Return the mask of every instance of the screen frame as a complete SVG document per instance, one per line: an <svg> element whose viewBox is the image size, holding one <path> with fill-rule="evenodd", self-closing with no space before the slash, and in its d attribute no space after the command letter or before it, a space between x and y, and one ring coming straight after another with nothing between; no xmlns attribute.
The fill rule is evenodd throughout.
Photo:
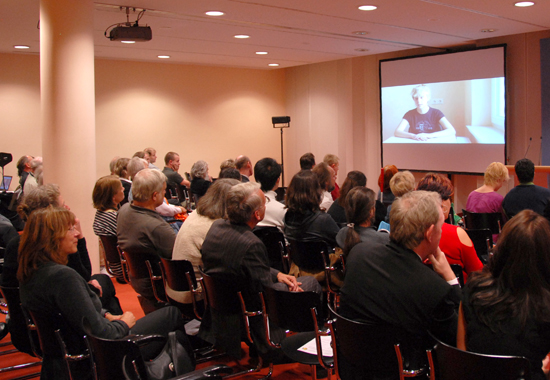
<svg viewBox="0 0 550 380"><path fill-rule="evenodd" d="M382 111L383 107L382 100L382 64L386 62L408 60L435 56L450 55L468 52L476 51L499 48L503 48L503 64L504 82L505 102L504 109L505 113L504 120L504 141L503 164L508 163L508 91L507 68L507 44L499 44L481 47L457 50L449 50L441 52L414 55L410 56L394 58L379 60L379 95L380 117L380 156L382 167L386 165L384 162L383 116ZM441 173L454 174L477 175L484 174L484 172L473 171L469 171L437 171ZM398 170L409 170L415 172L430 172L435 170L401 167Z"/></svg>

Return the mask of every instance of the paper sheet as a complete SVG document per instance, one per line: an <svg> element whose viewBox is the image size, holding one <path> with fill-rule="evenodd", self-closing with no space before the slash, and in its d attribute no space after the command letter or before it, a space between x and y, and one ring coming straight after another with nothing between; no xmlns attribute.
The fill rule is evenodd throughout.
<svg viewBox="0 0 550 380"><path fill-rule="evenodd" d="M321 345L323 356L328 357L332 357L333 353L331 345L331 336L321 336ZM315 355L317 354L317 348L315 338L310 341L303 346L298 349L299 351Z"/></svg>

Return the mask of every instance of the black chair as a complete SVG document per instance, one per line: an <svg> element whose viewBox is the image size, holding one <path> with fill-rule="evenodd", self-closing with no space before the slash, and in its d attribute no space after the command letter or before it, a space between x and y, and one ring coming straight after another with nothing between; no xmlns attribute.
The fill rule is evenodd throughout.
<svg viewBox="0 0 550 380"><path fill-rule="evenodd" d="M145 336L137 335L132 335L119 339L106 339L97 337L92 334L90 325L88 320L84 318L83 325L87 347L92 356L98 380L127 379L149 379L144 360L142 357L139 347L150 342L160 340L165 341L165 337L158 335L149 335ZM195 380L208 379L221 380L223 375L231 372L230 368L224 365L213 365L205 368L172 378L172 380Z"/></svg>
<svg viewBox="0 0 550 380"><path fill-rule="evenodd" d="M325 284L324 289L327 293L327 300L334 305L338 305L339 299L339 288L333 284L331 280L333 272L343 272L342 255L336 264L331 266L330 257L332 250L326 242L322 240L297 240L287 237L290 247L290 255L291 261L297 265L302 270L312 273L324 272Z"/></svg>
<svg viewBox="0 0 550 380"><path fill-rule="evenodd" d="M317 380L317 364L328 370L330 380L333 369L333 358L329 356L323 356L321 347L321 336L330 336L330 332L324 331L319 328L319 323L323 320L317 315L321 305L320 295L314 292L291 292L266 288L260 295L262 303L262 310L267 341L274 347L281 348L285 355L294 361L311 366L313 380ZM285 337L280 344L272 342L269 332L271 322L280 329L298 333ZM297 350L315 338L318 352L310 354Z"/></svg>
<svg viewBox="0 0 550 380"><path fill-rule="evenodd" d="M117 236L99 236L100 242L102 246L105 253L105 265L107 272L111 275L115 277L120 281L124 283L128 283L124 277L123 272L120 255L117 244Z"/></svg>
<svg viewBox="0 0 550 380"><path fill-rule="evenodd" d="M263 242L267 249L270 266L286 274L289 272L289 257L287 251L284 235L277 227L257 226L253 229L253 233Z"/></svg>
<svg viewBox="0 0 550 380"><path fill-rule="evenodd" d="M36 327L40 344L40 349L43 354L42 372L55 373L61 378L76 379L87 378L93 371L93 366L90 355L87 349L82 335L72 329L60 314L54 315L47 315L40 312L29 310L23 308L24 311L32 321Z"/></svg>
<svg viewBox="0 0 550 380"><path fill-rule="evenodd" d="M204 312L204 302L202 298L202 289L199 289L192 264L187 260L173 260L162 258L160 267L164 281L166 297L169 304L173 305L179 308L183 315L189 319L197 318L200 321ZM191 297L192 307L188 304L181 303L171 298L168 293L166 286L168 286L171 290L179 292L190 292Z"/></svg>
<svg viewBox="0 0 550 380"><path fill-rule="evenodd" d="M530 371L530 364L528 359L524 357L512 356L507 356L487 355L464 351L446 344L434 338L436 343L433 349L428 351L428 358L430 363L430 367L435 370L429 379L446 380L492 380L496 379L503 380L528 380L531 378Z"/></svg>
<svg viewBox="0 0 550 380"><path fill-rule="evenodd" d="M220 315L226 317L237 316L241 319L244 330L244 337L239 336L238 339L244 338L244 341L251 347L256 346L252 337L249 317L261 316L261 310L252 311L248 311L241 290L245 287L237 281L231 276L219 275L210 276L200 269L201 277L201 285L205 292L207 306ZM263 365L263 359L259 355L257 366L225 377L232 377L260 371ZM268 374L262 379L268 379L271 375L273 371L273 363L270 363ZM216 343L214 347L226 352L226 347L221 346ZM234 331L224 331L223 334L237 334L240 332Z"/></svg>
<svg viewBox="0 0 550 380"><path fill-rule="evenodd" d="M134 289L137 287L132 282L132 280L141 281L148 278L151 283L152 293L148 299L142 295L138 295L138 299L143 310L147 314L162 307L167 303L164 294L164 286L162 280L162 276L158 265L159 259L156 254L150 254L130 252L121 249L121 257L125 262L128 269L130 282ZM156 263L157 266L151 268L151 263ZM149 265L145 262L150 261Z"/></svg>
<svg viewBox="0 0 550 380"><path fill-rule="evenodd" d="M129 284L130 284L129 273L129 267L127 259L126 259L124 251L118 246L117 245L117 249L120 257L122 272L123 277L125 282Z"/></svg>
<svg viewBox="0 0 550 380"><path fill-rule="evenodd" d="M416 367L418 363L411 365L406 355L412 351L411 339L405 332L391 325L371 324L353 321L342 316L330 309L335 317L331 324L331 331L333 343L334 358L336 370L339 377L345 380L352 370L355 376L362 374L366 379L373 375L383 378L398 378L426 376L427 367L423 366Z"/></svg>
<svg viewBox="0 0 550 380"><path fill-rule="evenodd" d="M486 228L484 229L467 229L465 230L472 241L478 257L483 264L487 264L489 258L492 254L493 246L493 242L492 233L490 229Z"/></svg>
<svg viewBox="0 0 550 380"><path fill-rule="evenodd" d="M501 233L501 230L504 224L503 218L501 213L475 213L462 209L466 229L483 229L487 228L491 230L492 234L496 235Z"/></svg>
<svg viewBox="0 0 550 380"><path fill-rule="evenodd" d="M1 294L7 305L9 316L9 329L11 340L10 344L14 344L15 350L9 350L1 352L6 353L22 352L28 354L33 357L41 358L41 353L38 349L38 337L35 331L27 331L27 323L21 307L19 292L19 288L7 287L0 287ZM42 361L35 361L8 367L0 368L0 373L42 365ZM39 376L39 372L32 375ZM31 336L34 339L31 341Z"/></svg>

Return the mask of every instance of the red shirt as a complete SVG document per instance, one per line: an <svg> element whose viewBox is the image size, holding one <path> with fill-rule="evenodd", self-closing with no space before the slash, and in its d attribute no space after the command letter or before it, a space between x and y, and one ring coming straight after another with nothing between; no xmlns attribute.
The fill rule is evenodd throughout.
<svg viewBox="0 0 550 380"><path fill-rule="evenodd" d="M444 223L442 227L442 236L438 247L444 252L449 264L458 264L463 267L464 281L466 283L468 274L474 271L482 270L483 265L478 257L473 245L469 247L463 244L460 240L458 236L457 230L459 227L446 223Z"/></svg>

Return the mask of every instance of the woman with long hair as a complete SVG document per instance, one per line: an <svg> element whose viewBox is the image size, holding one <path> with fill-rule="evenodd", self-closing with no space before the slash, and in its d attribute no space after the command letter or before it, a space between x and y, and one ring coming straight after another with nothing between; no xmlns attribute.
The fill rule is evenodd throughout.
<svg viewBox="0 0 550 380"><path fill-rule="evenodd" d="M20 294L23 307L45 318L53 320L59 313L66 323L61 326L69 336L68 342L78 341L77 345L84 344L78 338L84 335L82 324L84 317L89 321L93 334L101 338L114 339L121 338L130 334L159 334L165 336L171 331L180 330L183 326L181 314L175 307L167 307L149 314L137 321L131 312L126 312L121 315L103 314L101 304L96 294L88 286L85 280L75 271L67 266L68 256L77 251L78 233L74 214L66 209L50 207L34 211L30 216L22 233L17 276L20 283ZM63 358L52 352L44 352L41 379L67 379ZM144 346L141 350L146 360L153 359L165 344L161 342ZM91 371L83 364L76 367L74 378L83 379L91 378ZM178 333L179 339L185 342L186 334Z"/></svg>
<svg viewBox="0 0 550 380"><path fill-rule="evenodd" d="M345 225L347 222L346 215L344 207L346 197L350 190L358 186L365 187L367 182L366 176L360 171L350 171L347 175L342 186L340 190L340 194L338 198L331 206L327 212L335 221L337 223L341 226Z"/></svg>
<svg viewBox="0 0 550 380"><path fill-rule="evenodd" d="M355 187L348 192L344 205L348 224L340 230L336 238L339 247L343 247L342 248L345 259L353 247L357 244L363 241L376 241L381 244L385 244L389 242L389 233L377 230L372 224L375 213L376 200L374 191L365 187Z"/></svg>
<svg viewBox="0 0 550 380"><path fill-rule="evenodd" d="M543 360L550 351L550 225L545 218L531 210L524 210L507 222L503 229L493 257L481 272L472 274L465 288L462 307L466 326L466 345L468 350L484 354L525 356L530 360L532 379L545 379L541 366Z"/></svg>

